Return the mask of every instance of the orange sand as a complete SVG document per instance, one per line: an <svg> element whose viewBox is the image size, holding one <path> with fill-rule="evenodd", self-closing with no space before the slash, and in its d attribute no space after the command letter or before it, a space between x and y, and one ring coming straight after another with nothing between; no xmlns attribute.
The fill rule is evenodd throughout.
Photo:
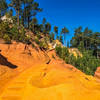
<svg viewBox="0 0 100 100"><path fill-rule="evenodd" d="M26 49L28 50L24 50L25 45L20 43L19 44L15 43L15 44L10 45L10 49L8 45L6 45L0 44L0 49L2 50L1 54L7 58L9 59L7 60L18 66L19 67L15 69L7 68L7 66L5 66L6 71L5 73L1 72L0 78L2 77L2 85L0 79L0 89L2 90L0 93L0 100L100 100L100 83L97 83L96 79L94 77L86 75L72 66L66 64L55 55L54 51L50 51L47 53L45 53L39 50L40 51L38 51L34 49L30 46ZM0 70L2 69L3 71L4 66L2 66L2 67ZM53 58L52 57L53 54L55 57L55 59ZM50 61L49 65L45 63L49 63L48 62ZM1 86L4 84L4 87ZM5 75L9 75L8 77ZM31 51L31 56L30 54ZM6 84L5 82L6 79Z"/></svg>

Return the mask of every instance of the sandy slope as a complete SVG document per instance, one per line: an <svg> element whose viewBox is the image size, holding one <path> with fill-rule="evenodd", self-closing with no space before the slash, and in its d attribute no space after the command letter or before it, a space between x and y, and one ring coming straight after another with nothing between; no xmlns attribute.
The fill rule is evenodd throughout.
<svg viewBox="0 0 100 100"><path fill-rule="evenodd" d="M97 83L94 77L90 76L88 76L78 70L72 66L66 64L55 55L54 51L50 51L46 54L45 55L42 51L38 51L29 46L26 50L24 50L25 46L26 45L20 44L15 44L12 44L8 50L9 45L0 45L0 49L2 50L1 54L5 56L9 62L12 62L13 64L18 66L16 69L6 68L7 71L3 74L2 72L2 76L5 76L2 78L2 82L3 81L7 80L6 83L0 82L0 84L2 91L0 94L0 100L100 100L100 83ZM3 88L2 89L2 84L5 84ZM53 54L55 57L55 59L53 58L52 57ZM10 77L6 77L6 74L10 75L8 76ZM30 54L31 52L31 56ZM48 57L47 55L48 53Z"/></svg>

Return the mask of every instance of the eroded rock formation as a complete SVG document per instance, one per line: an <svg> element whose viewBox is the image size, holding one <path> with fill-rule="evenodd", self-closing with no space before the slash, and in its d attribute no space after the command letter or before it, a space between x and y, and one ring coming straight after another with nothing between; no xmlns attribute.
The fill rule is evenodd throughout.
<svg viewBox="0 0 100 100"><path fill-rule="evenodd" d="M2 65L0 65L0 91L0 100L100 100L100 83L96 81L96 79L92 76L90 76L86 75L77 69L73 66L66 64L60 59L57 57L54 50L47 52L45 52L41 51L37 46L37 50L36 48L32 48L32 46L27 46L26 48L26 45L21 43L14 43L10 45L2 44L0 44L1 55L6 58L6 60L10 62L12 64L17 66L17 68L13 69L9 67ZM52 56L53 54L53 58Z"/></svg>

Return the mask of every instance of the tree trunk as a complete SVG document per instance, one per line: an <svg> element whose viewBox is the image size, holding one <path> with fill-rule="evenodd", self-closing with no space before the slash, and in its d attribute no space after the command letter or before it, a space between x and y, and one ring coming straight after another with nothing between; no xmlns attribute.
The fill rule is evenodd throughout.
<svg viewBox="0 0 100 100"><path fill-rule="evenodd" d="M86 51L87 49L87 39L86 41Z"/></svg>
<svg viewBox="0 0 100 100"><path fill-rule="evenodd" d="M23 18L24 16L23 21L23 26L25 27L24 23L25 19L25 10L24 13ZM25 1L24 3L24 11L25 9Z"/></svg>
<svg viewBox="0 0 100 100"><path fill-rule="evenodd" d="M28 17L28 30L29 28L29 15Z"/></svg>
<svg viewBox="0 0 100 100"><path fill-rule="evenodd" d="M24 26L25 28L26 18L26 4L25 6L26 2L25 0L24 2Z"/></svg>
<svg viewBox="0 0 100 100"><path fill-rule="evenodd" d="M19 17L19 11L18 9L17 21L18 25L18 30L19 28L20 24L19 20L20 22Z"/></svg>
<svg viewBox="0 0 100 100"><path fill-rule="evenodd" d="M64 44L66 47L66 34L64 32Z"/></svg>
<svg viewBox="0 0 100 100"><path fill-rule="evenodd" d="M98 49L97 52L97 58L99 58L98 55Z"/></svg>

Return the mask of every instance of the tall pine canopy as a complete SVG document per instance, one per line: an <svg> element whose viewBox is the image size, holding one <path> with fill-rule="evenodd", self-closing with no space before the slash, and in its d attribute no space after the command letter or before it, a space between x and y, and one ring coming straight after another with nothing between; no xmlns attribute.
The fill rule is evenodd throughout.
<svg viewBox="0 0 100 100"><path fill-rule="evenodd" d="M4 16L7 11L8 5L7 6L6 0L0 0L0 17Z"/></svg>

